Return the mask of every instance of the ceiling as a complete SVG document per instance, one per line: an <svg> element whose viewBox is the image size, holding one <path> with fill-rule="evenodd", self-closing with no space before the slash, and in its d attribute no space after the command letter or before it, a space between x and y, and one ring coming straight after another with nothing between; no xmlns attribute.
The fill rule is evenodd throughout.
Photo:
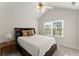
<svg viewBox="0 0 79 59"><path fill-rule="evenodd" d="M48 2L46 3L50 6L62 8L73 9L78 10L79 8L79 2L75 2L77 3L74 5L72 5L72 2Z"/></svg>

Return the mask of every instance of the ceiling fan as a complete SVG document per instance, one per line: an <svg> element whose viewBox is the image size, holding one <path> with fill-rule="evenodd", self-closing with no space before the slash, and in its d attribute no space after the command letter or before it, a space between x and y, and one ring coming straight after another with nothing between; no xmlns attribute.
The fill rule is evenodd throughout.
<svg viewBox="0 0 79 59"><path fill-rule="evenodd" d="M36 5L37 12L46 12L44 11L49 10L54 9L52 8L54 7L49 4L45 2L37 2ZM71 5L76 5L76 2L71 2Z"/></svg>
<svg viewBox="0 0 79 59"><path fill-rule="evenodd" d="M46 10L53 9L53 7L49 6L50 5L46 5L48 4L43 2L39 2L36 4L37 12L45 12Z"/></svg>

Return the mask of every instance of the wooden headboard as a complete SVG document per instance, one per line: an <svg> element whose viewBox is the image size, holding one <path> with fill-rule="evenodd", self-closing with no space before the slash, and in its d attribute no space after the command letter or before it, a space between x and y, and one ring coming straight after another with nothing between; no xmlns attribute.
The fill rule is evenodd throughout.
<svg viewBox="0 0 79 59"><path fill-rule="evenodd" d="M17 38L20 36L22 36L22 30L33 30L35 35L35 28L16 28L14 29L15 31L15 39L17 42Z"/></svg>

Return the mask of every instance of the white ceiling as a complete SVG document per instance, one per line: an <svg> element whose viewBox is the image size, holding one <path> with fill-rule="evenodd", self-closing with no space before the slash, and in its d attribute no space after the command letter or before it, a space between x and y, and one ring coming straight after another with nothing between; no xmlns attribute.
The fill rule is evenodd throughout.
<svg viewBox="0 0 79 59"><path fill-rule="evenodd" d="M54 7L65 8L69 9L73 9L78 10L79 8L79 2L75 2L77 3L74 5L72 5L72 2L48 2L47 4Z"/></svg>

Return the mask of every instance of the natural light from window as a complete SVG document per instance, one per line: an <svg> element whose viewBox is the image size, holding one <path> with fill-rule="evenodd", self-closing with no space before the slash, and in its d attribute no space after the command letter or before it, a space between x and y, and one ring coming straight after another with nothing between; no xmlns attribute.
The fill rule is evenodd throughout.
<svg viewBox="0 0 79 59"><path fill-rule="evenodd" d="M62 37L64 37L64 21L62 20L56 20L54 21L49 21L44 23L44 35L49 36Z"/></svg>

